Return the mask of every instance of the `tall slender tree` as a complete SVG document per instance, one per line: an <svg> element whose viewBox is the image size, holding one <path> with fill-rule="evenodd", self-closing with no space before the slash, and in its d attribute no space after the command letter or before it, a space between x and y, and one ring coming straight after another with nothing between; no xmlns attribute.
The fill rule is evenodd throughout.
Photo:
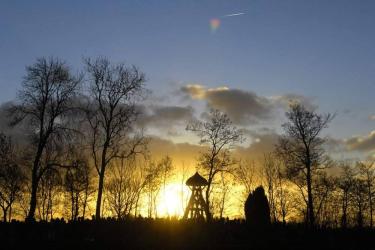
<svg viewBox="0 0 375 250"><path fill-rule="evenodd" d="M290 105L290 110L286 114L288 121L282 125L284 131L284 135L279 140L276 150L277 154L283 158L286 163L288 174L291 178L296 177L302 177L304 180L307 187L307 221L310 227L313 227L315 223L313 195L312 188L312 181L314 170L318 169L326 158L322 146L325 141L324 138L320 137L322 130L328 126L329 122L333 119L333 115L329 114L324 115L318 114L314 111L309 110L304 106L298 103L295 103Z"/></svg>
<svg viewBox="0 0 375 250"><path fill-rule="evenodd" d="M96 207L96 218L99 219L101 215L102 196L103 192L105 173L112 160L116 158L128 158L143 151L146 143L142 133L135 133L133 124L137 117L138 113L135 104L143 96L144 90L145 75L141 72L135 66L129 67L121 63L117 64L112 64L107 58L98 58L94 60L85 59L86 70L88 74L89 92L89 101L86 110L86 114L87 120L90 126L89 136L91 140L91 153L98 176L98 189Z"/></svg>
<svg viewBox="0 0 375 250"><path fill-rule="evenodd" d="M206 209L206 215L209 220L212 216L210 209L210 197L215 177L222 172L228 172L232 169L229 168L235 164L231 156L230 151L235 144L243 141L242 132L234 126L228 116L224 113L218 110L212 110L210 111L207 121L198 121L188 124L186 129L193 132L200 137L200 144L207 146L207 151L201 153L199 162L200 166L206 173L208 184L205 193L205 198L208 205Z"/></svg>
<svg viewBox="0 0 375 250"><path fill-rule="evenodd" d="M22 84L22 88L18 95L18 103L10 108L10 113L13 118L11 125L15 125L19 124L23 121L29 126L32 133L30 137L30 145L35 148L32 158L31 177L31 189L30 208L27 216L27 220L34 220L36 206L37 204L37 193L39 182L45 172L56 165L52 164L41 164L41 160L47 145L61 140L70 131L67 126L66 117L72 109L72 103L77 94L77 91L82 78L78 76L73 76L70 69L65 62L55 58L39 58L33 65L26 67L26 75Z"/></svg>

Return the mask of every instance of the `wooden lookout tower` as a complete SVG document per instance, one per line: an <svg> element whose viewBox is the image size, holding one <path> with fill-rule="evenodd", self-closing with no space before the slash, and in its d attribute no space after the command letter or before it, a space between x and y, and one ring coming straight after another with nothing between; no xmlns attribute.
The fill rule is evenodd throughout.
<svg viewBox="0 0 375 250"><path fill-rule="evenodd" d="M201 176L197 171L195 174L186 181L186 185L189 186L192 191L192 193L187 206L184 213L184 219L204 220L206 216L207 219L206 213L207 205L207 204L202 195L202 190L206 185L207 187L208 183L206 179Z"/></svg>

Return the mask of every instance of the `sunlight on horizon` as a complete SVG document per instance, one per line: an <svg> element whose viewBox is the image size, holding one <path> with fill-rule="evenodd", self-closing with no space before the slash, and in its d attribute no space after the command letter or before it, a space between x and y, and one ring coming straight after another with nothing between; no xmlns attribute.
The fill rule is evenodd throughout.
<svg viewBox="0 0 375 250"><path fill-rule="evenodd" d="M183 216L185 207L186 207L188 199L191 193L190 189L185 185L180 184L182 183L173 182L166 184L165 191L163 187L160 192L157 207L158 217L176 217L180 218Z"/></svg>

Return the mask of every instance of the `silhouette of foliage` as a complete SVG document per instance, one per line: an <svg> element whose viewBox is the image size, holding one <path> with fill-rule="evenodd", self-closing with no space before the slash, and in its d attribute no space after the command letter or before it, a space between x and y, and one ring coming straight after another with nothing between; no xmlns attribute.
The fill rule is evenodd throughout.
<svg viewBox="0 0 375 250"><path fill-rule="evenodd" d="M258 186L252 193L250 193L245 203L245 211L246 221L247 221L249 225L256 227L262 227L266 226L270 224L270 209L267 198L265 194L264 188L262 186Z"/></svg>

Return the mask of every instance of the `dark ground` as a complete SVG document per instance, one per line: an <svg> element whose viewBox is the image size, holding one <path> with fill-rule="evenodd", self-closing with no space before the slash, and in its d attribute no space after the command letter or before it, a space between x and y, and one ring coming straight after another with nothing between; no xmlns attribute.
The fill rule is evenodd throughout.
<svg viewBox="0 0 375 250"><path fill-rule="evenodd" d="M177 221L163 219L157 220L138 219L134 220L118 221L113 220L68 222L56 221L49 223L40 222L36 223L13 222L0 224L0 249L136 249L354 249L375 249L375 230L365 229L317 229L313 231L306 230L303 225L290 225L283 227L278 224L267 229L251 228L241 221L217 221L209 224Z"/></svg>

